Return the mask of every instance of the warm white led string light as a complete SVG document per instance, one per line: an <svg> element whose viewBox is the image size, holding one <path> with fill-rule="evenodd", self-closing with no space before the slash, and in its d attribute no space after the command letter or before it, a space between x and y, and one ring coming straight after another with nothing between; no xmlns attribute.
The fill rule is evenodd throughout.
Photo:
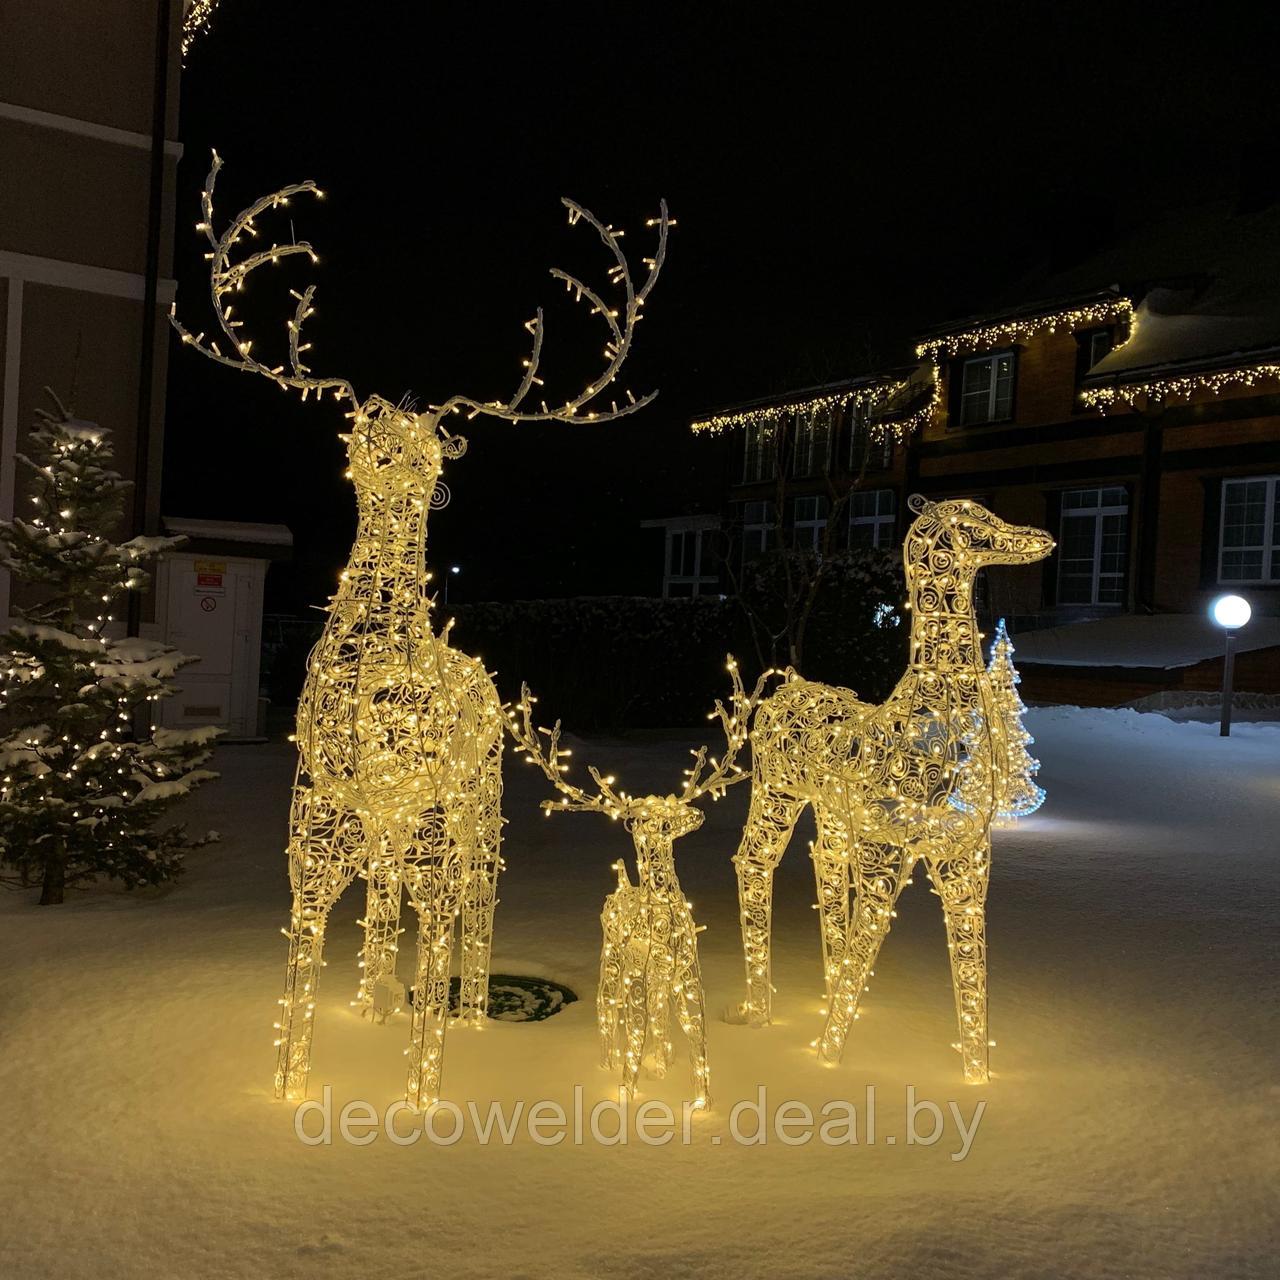
<svg viewBox="0 0 1280 1280"><path fill-rule="evenodd" d="M637 289L617 231L568 199L569 222L593 227L613 259L608 278L622 296L615 305L571 274L552 271L607 327L603 367L582 392L555 406L521 407L539 379L544 330L541 310L527 325L533 343L518 388L509 400L484 402L458 395L421 413L373 395L362 401L345 379L315 377L304 362L303 324L313 312L314 285L299 293L287 331L288 363L269 364L255 356L231 301L255 269L299 254L317 260L308 242L275 243L236 259L258 218L300 194L322 195L312 181L286 187L254 202L217 234L212 199L221 161L215 156L202 198L201 230L209 242L211 302L227 349L172 320L184 341L219 363L268 378L284 389L349 401L348 457L359 513L357 537L308 669L298 711L299 762L290 823L289 865L293 895L286 983L277 1035L276 1095L287 1098L305 1097L326 921L337 897L358 874L369 881L359 1005L389 1013L397 1003L396 957L401 895L407 893L420 921L406 1100L421 1108L438 1100L456 922L461 918L461 1019L477 1025L485 1017L499 853L503 713L496 691L481 662L449 647L447 627L434 631L424 554L428 512L448 500L439 476L445 459L461 456L466 442L441 424L456 413L518 421L605 422L636 411L653 398L630 396L599 411L590 405L614 381L630 348L645 300L659 276L671 222L664 203L656 219L657 246Z"/></svg>
<svg viewBox="0 0 1280 1280"><path fill-rule="evenodd" d="M753 783L748 823L736 857L747 981L746 1020L760 1026L771 1020L771 906L773 873L804 807L813 807L819 833L813 852L818 889L828 1004L826 1025L816 1045L823 1062L837 1062L894 914L895 901L921 858L944 905L965 1081L986 1080L988 1061L984 911L990 860L990 828L999 801L994 787L965 811L950 804L961 760L968 759L992 779L991 761L1007 759L1005 732L982 656L972 596L976 574L987 564L1029 564L1047 556L1055 544L1043 530L1010 525L974 502L957 500L933 503L915 495L908 505L915 514L903 550L912 622L910 666L887 700L878 706L861 703L851 691L804 680L794 674L758 707L752 729Z"/></svg>
<svg viewBox="0 0 1280 1280"><path fill-rule="evenodd" d="M728 707L719 701L709 718L721 721L727 748L719 759L709 757L707 747L698 748L679 795L634 797L615 787L615 780L588 768L596 789L589 792L566 780L568 749L560 747L561 728L539 729L533 725L531 696L527 688L509 718L509 729L528 762L539 766L561 796L544 802L544 811L592 811L622 822L633 838L638 882L631 883L623 862L616 862L617 888L606 898L602 915L603 936L597 1009L603 1067L622 1070L623 1089L634 1094L643 1062L657 1075L664 1075L673 1057L669 1023L672 1010L689 1043L696 1106L709 1105L709 1078L705 1031L706 1017L697 946L698 927L677 877L673 857L673 841L701 826L704 817L695 804L706 795L718 800L730 785L747 777L736 760L746 742L751 715L772 672L765 672L750 695L746 695L735 660L727 659L733 687Z"/></svg>

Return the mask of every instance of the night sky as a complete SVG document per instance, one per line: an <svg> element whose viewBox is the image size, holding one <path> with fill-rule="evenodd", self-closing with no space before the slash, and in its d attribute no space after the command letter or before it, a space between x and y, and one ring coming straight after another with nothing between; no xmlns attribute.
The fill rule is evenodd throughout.
<svg viewBox="0 0 1280 1280"><path fill-rule="evenodd" d="M317 281L317 315L308 324L313 370L351 379L359 394L506 397L516 386L534 306L546 309L548 398L587 382L601 337L545 271L558 264L604 286L605 251L584 227L569 229L558 197L569 194L629 233L624 242L638 259L650 243L643 224L664 195L679 223L622 385L661 395L638 417L613 426L517 426L479 419L469 425L470 452L445 472L454 502L431 518L429 560L461 564L460 599L644 591L659 571L638 521L691 509L700 494L713 499L721 462L717 445L688 437L687 420L697 410L902 360L912 332L982 308L1032 273L1066 265L1169 206L1205 199L1254 200L1274 197L1276 19L1256 7L1185 4L1000 4L878 8L709 3L336 4L321 0L223 0L210 33L192 50L183 79L177 266L180 311L193 329L211 329L202 241L192 229L211 144L224 155L220 217L283 184L312 176L329 199L294 204L279 226L316 244L319 268L259 273L243 305L257 353L280 352L291 286ZM272 570L267 608L297 613L326 599L350 542L354 505L343 471L337 405L304 405L262 380L220 368L176 347L170 362L164 510L171 515L286 522L295 534L295 562Z"/></svg>

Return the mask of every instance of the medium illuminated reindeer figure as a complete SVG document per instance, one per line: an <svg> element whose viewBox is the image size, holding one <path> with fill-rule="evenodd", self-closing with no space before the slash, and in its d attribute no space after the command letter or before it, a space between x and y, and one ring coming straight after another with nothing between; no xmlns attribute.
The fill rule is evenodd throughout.
<svg viewBox="0 0 1280 1280"><path fill-rule="evenodd" d="M709 718L721 721L726 737L726 750L720 759L709 758L707 746L697 749L680 795L634 797L614 788L614 779L588 768L596 789L594 794L566 781L568 749L560 748L561 723L548 730L533 727L531 694L525 686L518 707L510 712L509 728L529 763L538 765L562 797L542 803L545 811L594 811L621 821L633 838L638 883L631 883L622 860L614 864L618 886L606 899L602 915L603 937L597 1005L603 1067L622 1070L623 1088L632 1095L645 1059L655 1076L664 1076L671 1061L670 1016L672 1008L689 1043L696 1107L709 1105L704 1000L693 915L677 877L673 856L674 840L701 827L704 814L694 805L705 795L718 800L732 784L748 776L735 762L747 739L749 721L770 672L763 675L750 696L745 694L735 660L727 660L734 688L728 708L719 700Z"/></svg>
<svg viewBox="0 0 1280 1280"><path fill-rule="evenodd" d="M878 706L861 703L851 691L800 679L794 674L760 706L752 729L753 783L748 822L736 858L747 980L746 1021L766 1025L771 1015L770 944L772 877L803 808L813 806L818 832L815 852L828 1004L826 1025L816 1047L823 1062L837 1063L901 892L916 862L923 859L943 906L956 1001L964 1079L980 1083L988 1078L985 907L990 861L990 829L999 798L997 785L963 812L949 803L962 762L976 758L980 776L995 780L1009 752L982 654L971 594L977 572L987 565L1033 563L1050 554L1055 543L1043 530L1010 525L973 501L931 502L915 496L908 503L915 516L904 543L904 560L912 622L910 666L886 701Z"/></svg>
<svg viewBox="0 0 1280 1280"><path fill-rule="evenodd" d="M653 394L597 411L588 407L618 374L665 256L669 220L664 203L656 220L657 246L642 287L635 288L621 235L568 199L569 221L593 227L611 255L610 280L623 294L614 306L571 274L551 272L608 327L604 367L581 393L555 407L522 408L539 378L544 329L541 309L527 325L533 341L519 386L510 400L485 402L458 395L423 412L374 396L361 400L346 379L314 377L303 360L302 325L312 313L313 285L293 294L297 304L288 326L288 364L269 364L255 355L232 301L257 267L299 254L317 260L308 242L278 243L236 258L260 217L300 194L322 194L310 180L255 200L219 234L214 229L213 193L221 162L215 154L202 199L201 230L209 241L211 301L227 350L173 321L183 340L221 364L268 378L283 389L346 401L351 428L345 438L359 515L355 542L319 641L309 659L297 717L299 761L290 822L289 867L293 894L287 975L277 1039L276 1097L299 1098L306 1094L324 929L334 902L358 873L369 881L362 979L357 1003L369 1007L379 986L393 985L402 890L407 892L420 923L406 1099L412 1107L429 1107L439 1095L456 919L462 920L460 1019L478 1025L486 1011L496 880L500 868L502 705L482 663L449 647L448 628L434 632L424 557L427 514L449 500L439 478L444 460L462 455L466 442L445 427L455 413L520 421L607 421L641 409Z"/></svg>

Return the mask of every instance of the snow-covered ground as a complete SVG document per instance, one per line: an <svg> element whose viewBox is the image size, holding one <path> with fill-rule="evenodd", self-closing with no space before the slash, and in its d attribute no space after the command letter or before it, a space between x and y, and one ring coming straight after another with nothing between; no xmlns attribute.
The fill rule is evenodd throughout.
<svg viewBox="0 0 1280 1280"><path fill-rule="evenodd" d="M162 895L95 892L43 911L19 895L0 895L0 1275L20 1277L556 1276L1261 1277L1276 1274L1276 971L1280 878L1280 726L1242 723L1223 741L1214 726L1128 711L1047 709L1029 713L1049 799L1039 815L997 835L990 912L993 1081L980 1089L961 1085L942 923L922 876L906 894L842 1067L822 1070L806 1046L819 1030L818 942L804 832L778 872L775 1025L765 1031L729 1024L718 1014L741 995L732 854L748 797L740 786L677 851L681 876L700 920L715 1109L694 1121L691 1146L536 1145L524 1132L510 1146L395 1144L304 1146L295 1136L292 1108L270 1100L271 1020L283 973L287 890L281 846L293 754L286 744L221 750L222 778L188 802L191 820L223 830L225 843L197 854L184 881ZM584 997L551 1020L449 1035L444 1092L458 1103L552 1099L569 1108L578 1083L588 1105L613 1094L612 1078L597 1067L593 1002L600 903L614 880L608 864L630 850L625 833L593 814L539 816L540 777L513 762L494 968L555 977ZM372 1026L351 1012L361 895L353 890L336 910L320 1004L312 1089L385 1107L402 1095L406 1022ZM771 1102L850 1099L862 1113L868 1083L877 1088L876 1145L737 1145L728 1133L730 1107L762 1084ZM683 763L684 741L591 741L579 755L615 769L629 789L670 789ZM965 1160L952 1122L936 1145L905 1145L905 1086L970 1120L979 1099L988 1104ZM682 1060L644 1095L679 1102L687 1080Z"/></svg>

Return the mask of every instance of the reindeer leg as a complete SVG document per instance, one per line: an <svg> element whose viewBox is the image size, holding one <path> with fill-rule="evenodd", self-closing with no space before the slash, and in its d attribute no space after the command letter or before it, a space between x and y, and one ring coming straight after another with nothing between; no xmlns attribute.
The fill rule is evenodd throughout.
<svg viewBox="0 0 1280 1280"><path fill-rule="evenodd" d="M618 861L613 865L619 881L617 889L606 897L601 917L602 931L602 945L597 1000L597 1016L600 1035L601 1066L609 1070L620 1065L621 1053L619 1044L620 1012L623 995L623 980L635 909L635 890L626 875L624 862Z"/></svg>
<svg viewBox="0 0 1280 1280"><path fill-rule="evenodd" d="M850 1026L859 1016L858 1007L869 981L878 953L890 929L894 906L901 889L901 849L887 845L864 845L858 847L856 878L857 896L854 916L836 972L836 979L824 1029L816 1045L820 1060L831 1066L840 1061Z"/></svg>
<svg viewBox="0 0 1280 1280"><path fill-rule="evenodd" d="M635 1094L644 1054L647 1013L647 984L649 977L651 942L649 931L648 908L642 908L637 927L633 929L624 952L624 970L622 984L622 1015L624 1030L623 1067L623 1087L629 1096Z"/></svg>
<svg viewBox="0 0 1280 1280"><path fill-rule="evenodd" d="M406 1095L407 1104L416 1110L428 1109L438 1101L449 1007L449 981L457 913L461 897L465 853L451 843L446 832L432 831L430 821L417 832L416 848L406 857L405 883L419 917L418 949Z"/></svg>
<svg viewBox="0 0 1280 1280"><path fill-rule="evenodd" d="M734 863L737 869L740 916L747 978L747 997L739 1012L750 1026L765 1026L771 1021L771 909L773 873L789 841L804 803L764 789L758 778L753 783L748 820Z"/></svg>
<svg viewBox="0 0 1280 1280"><path fill-rule="evenodd" d="M477 791L473 851L463 900L461 974L459 1020L466 1025L482 1026L487 1015L491 954L498 874L501 868L500 848L502 820L500 808L502 789L502 742L500 738L483 763Z"/></svg>
<svg viewBox="0 0 1280 1280"><path fill-rule="evenodd" d="M646 1043L649 1073L655 1078L664 1078L672 1060L673 1048L670 1036L670 995L674 977L674 960L669 946L655 939L647 966L646 987L647 1028Z"/></svg>
<svg viewBox="0 0 1280 1280"><path fill-rule="evenodd" d="M958 1046L962 1057L964 1081L973 1084L985 1083L989 1077L989 1048L987 1014L987 974L985 928L985 900L989 877L989 837L975 851L956 858L929 861L929 873L943 906L960 1038Z"/></svg>
<svg viewBox="0 0 1280 1280"><path fill-rule="evenodd" d="M825 1006L829 1010L832 991L849 928L850 884L849 860L850 846L846 825L826 810L817 810L818 837L813 850L813 858L822 944Z"/></svg>
<svg viewBox="0 0 1280 1280"><path fill-rule="evenodd" d="M703 1109L710 1105L709 1086L709 1069L707 1057L705 1003L696 944L696 935L691 933L689 942L678 957L673 986L677 1017L682 1030L688 1041L695 1095L695 1105Z"/></svg>
<svg viewBox="0 0 1280 1280"><path fill-rule="evenodd" d="M374 1008L375 990L379 984L395 978L399 936L403 932L400 926L402 887L399 870L380 839L370 850L366 910L364 920L364 941L361 957L362 972L356 1002L365 1014Z"/></svg>
<svg viewBox="0 0 1280 1280"><path fill-rule="evenodd" d="M293 893L285 990L280 1003L274 1088L276 1098L293 1100L305 1098L310 1065L315 1006L326 923L333 904L352 879L364 853L364 826L355 814L339 808L331 799L300 783L295 786L290 822L289 870Z"/></svg>

